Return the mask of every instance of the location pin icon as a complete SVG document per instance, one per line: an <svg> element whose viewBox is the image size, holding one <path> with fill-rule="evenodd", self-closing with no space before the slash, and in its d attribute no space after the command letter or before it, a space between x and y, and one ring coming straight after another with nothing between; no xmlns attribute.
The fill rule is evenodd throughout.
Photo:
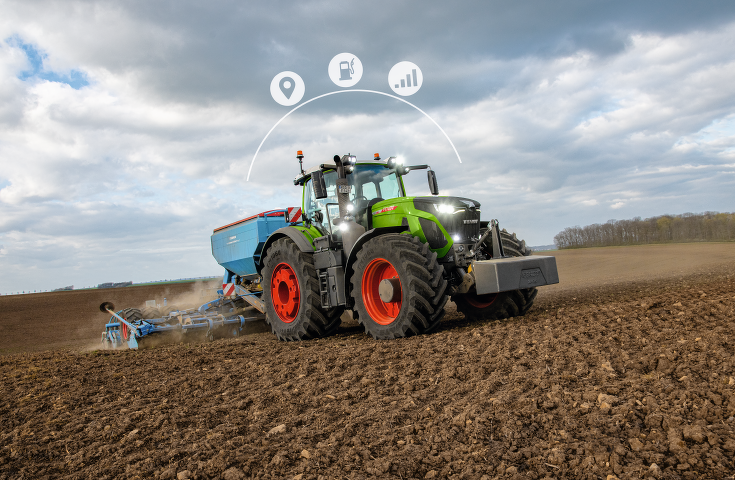
<svg viewBox="0 0 735 480"><path fill-rule="evenodd" d="M291 96L295 88L295 82L291 77L285 76L279 81L279 87L284 95L285 95L288 100Z"/></svg>

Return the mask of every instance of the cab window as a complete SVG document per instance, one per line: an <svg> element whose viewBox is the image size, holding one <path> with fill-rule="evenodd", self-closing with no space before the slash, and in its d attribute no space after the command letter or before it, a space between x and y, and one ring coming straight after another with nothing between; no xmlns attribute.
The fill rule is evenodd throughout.
<svg viewBox="0 0 735 480"><path fill-rule="evenodd" d="M388 199L404 196L399 178L394 171L381 164L357 164L352 172L346 176L351 187L349 198L355 208L354 213L357 222L367 227L368 206L371 201L377 199ZM336 191L337 174L335 170L330 170L323 173L328 197L323 199L315 199L311 179L305 184L304 199L304 213L311 221L326 233L340 235L339 231L332 222L339 217L338 201ZM321 212L321 222L317 221L316 212Z"/></svg>

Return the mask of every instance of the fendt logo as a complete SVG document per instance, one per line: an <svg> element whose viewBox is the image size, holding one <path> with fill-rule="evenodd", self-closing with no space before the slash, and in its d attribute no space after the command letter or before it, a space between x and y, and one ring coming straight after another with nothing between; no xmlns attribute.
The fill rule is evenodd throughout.
<svg viewBox="0 0 735 480"><path fill-rule="evenodd" d="M531 269L523 270L521 275L522 277L523 278L529 279L540 276L543 274L539 268L534 268L536 269Z"/></svg>
<svg viewBox="0 0 735 480"><path fill-rule="evenodd" d="M466 219L462 221L465 223L463 224L475 224L479 222L479 220L477 219Z"/></svg>
<svg viewBox="0 0 735 480"><path fill-rule="evenodd" d="M394 206L389 206L391 207L386 207L381 209L374 212L373 211L373 215L381 214L382 213L395 210L398 207Z"/></svg>

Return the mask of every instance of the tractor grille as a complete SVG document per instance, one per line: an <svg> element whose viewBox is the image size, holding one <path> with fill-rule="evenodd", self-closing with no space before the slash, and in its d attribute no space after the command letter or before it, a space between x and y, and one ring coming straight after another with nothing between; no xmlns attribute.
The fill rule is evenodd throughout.
<svg viewBox="0 0 735 480"><path fill-rule="evenodd" d="M473 212L466 210L463 212L452 214L439 214L437 217L444 227L447 232L452 236L459 235L460 239L458 243L468 243L475 239L479 239L480 221L480 211Z"/></svg>
<svg viewBox="0 0 735 480"><path fill-rule="evenodd" d="M451 237L457 235L461 238L454 243L471 243L475 241L479 238L480 225L480 204L475 201L458 197L418 197L414 200L414 204L417 209L434 215ZM454 213L437 211L436 205L441 204L453 207Z"/></svg>

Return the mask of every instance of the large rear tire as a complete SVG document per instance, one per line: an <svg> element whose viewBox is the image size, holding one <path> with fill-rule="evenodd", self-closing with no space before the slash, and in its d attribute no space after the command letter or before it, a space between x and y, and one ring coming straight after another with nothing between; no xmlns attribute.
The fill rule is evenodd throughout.
<svg viewBox="0 0 735 480"><path fill-rule="evenodd" d="M463 313L468 320L499 320L524 315L532 306L538 292L535 288L481 295L477 295L474 287L468 293L455 295L452 298L459 312ZM528 248L523 240L518 240L516 233L510 234L505 230L501 230L500 235L505 255L514 256L528 256L532 254L532 250ZM483 247L488 254L492 252L492 246L488 240Z"/></svg>
<svg viewBox="0 0 735 480"><path fill-rule="evenodd" d="M335 333L341 322L341 315L344 309L340 307L326 310L321 307L319 285L312 255L301 251L291 239L283 238L275 242L268 251L262 272L263 278L263 298L266 310L266 321L280 340L291 341L325 337Z"/></svg>
<svg viewBox="0 0 735 480"><path fill-rule="evenodd" d="M443 267L437 262L436 254L417 238L402 234L389 234L376 237L368 241L358 253L352 278L352 292L358 319L368 333L377 339L390 339L429 332L435 329L442 317L448 297L445 293L448 282L443 277Z"/></svg>

